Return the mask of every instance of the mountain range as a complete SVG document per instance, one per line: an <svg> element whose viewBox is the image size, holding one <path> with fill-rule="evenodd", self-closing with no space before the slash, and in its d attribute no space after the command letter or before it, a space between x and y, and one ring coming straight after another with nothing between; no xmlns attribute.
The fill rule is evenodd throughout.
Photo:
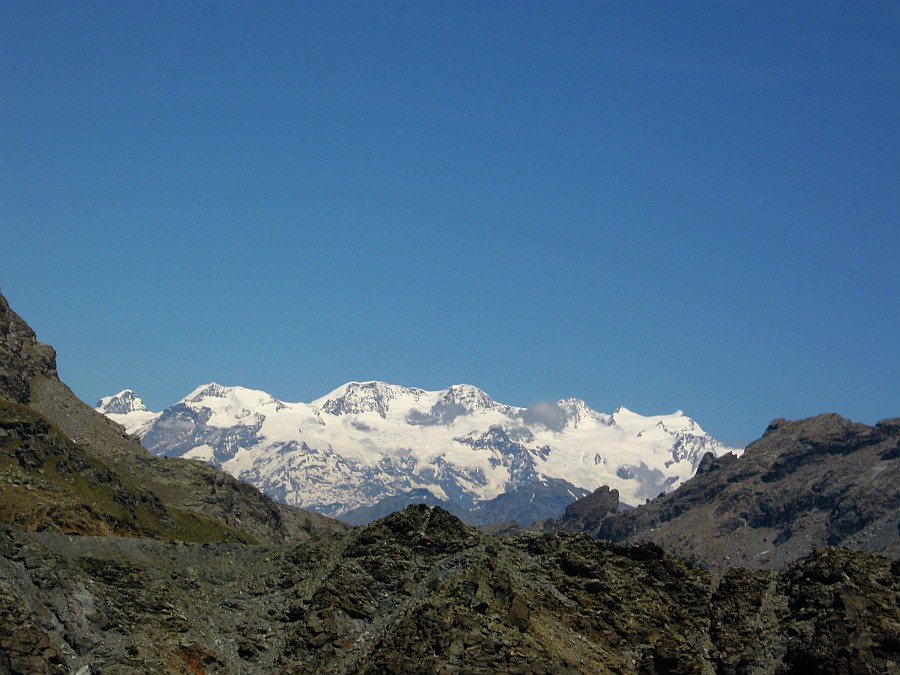
<svg viewBox="0 0 900 675"><path fill-rule="evenodd" d="M95 408L136 435L153 455L201 459L255 486L277 500L355 522L365 522L366 514L387 513L379 503L387 500L395 507L428 498L480 525L496 510L487 504L504 495L532 491L520 510L505 513L524 523L561 513L566 504L605 484L616 488L626 503L636 504L670 491L692 476L704 455L741 451L723 446L681 411L666 415L643 416L622 407L610 414L594 411L582 400L573 398L537 403L525 408L499 403L474 385L459 384L437 392L373 381L347 383L311 403L288 403L262 391L213 383L199 386L180 401L160 412L149 411L134 391L126 390L100 400ZM528 513L536 490L551 498L538 500L545 510Z"/></svg>
<svg viewBox="0 0 900 675"><path fill-rule="evenodd" d="M602 485L542 528L497 537L468 526L442 508L415 504L363 527L350 527L323 516L278 502L204 462L151 456L124 428L80 402L57 376L54 349L41 343L0 294L0 673L420 673L425 672L508 673L891 673L900 669L900 561L896 560L899 422L889 419L869 428L831 414L793 422L778 420L741 456L705 454L696 475L674 490L618 515L618 491ZM779 536L784 549L766 571L716 565L676 558L657 544L597 542L598 525L627 542L667 529L660 543L674 551L682 539L696 543L711 534L710 548L736 546L754 528ZM880 546L895 559L854 548Z"/></svg>

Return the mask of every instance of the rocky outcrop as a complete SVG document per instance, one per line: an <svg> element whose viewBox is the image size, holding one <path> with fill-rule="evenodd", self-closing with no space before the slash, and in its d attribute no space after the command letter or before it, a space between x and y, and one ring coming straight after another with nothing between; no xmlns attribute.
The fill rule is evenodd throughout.
<svg viewBox="0 0 900 675"><path fill-rule="evenodd" d="M844 545L900 557L900 419L883 420L872 427L829 414L798 421L774 420L762 438L750 445L739 459L729 454L718 457L705 456L696 475L677 490L630 511L601 515L589 507L592 496L573 506L565 517L547 527L587 532L603 540L632 542L651 541L714 570L741 566L764 568L779 567L809 553L818 545Z"/></svg>
<svg viewBox="0 0 900 675"><path fill-rule="evenodd" d="M604 484L585 497L567 506L563 519L581 519L587 524L602 521L607 515L619 512L619 490L611 490Z"/></svg>
<svg viewBox="0 0 900 675"><path fill-rule="evenodd" d="M0 293L0 398L4 398L20 403L28 403L31 398L31 381L37 374L57 380L56 365L56 354L51 346L37 342L35 333L22 318L11 309L5 297Z"/></svg>
<svg viewBox="0 0 900 675"><path fill-rule="evenodd" d="M400 495L387 497L370 506L361 506L346 512L340 516L341 521L357 526L366 525L377 519L385 517L395 512L400 511L412 504L423 504L429 506L439 506L458 517L462 517L467 510L448 500L442 500L436 497L427 489L419 488Z"/></svg>

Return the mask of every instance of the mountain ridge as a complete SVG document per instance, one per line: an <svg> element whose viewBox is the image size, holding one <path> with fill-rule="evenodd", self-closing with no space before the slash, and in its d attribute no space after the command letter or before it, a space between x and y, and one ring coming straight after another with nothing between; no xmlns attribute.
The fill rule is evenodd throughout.
<svg viewBox="0 0 900 675"><path fill-rule="evenodd" d="M761 438L748 445L743 455L704 456L695 475L676 491L663 495L636 509L617 511L618 493L600 488L590 496L569 506L562 518L545 523L545 529L585 532L604 540L634 543L649 541L714 570L736 567L777 568L811 552L819 544L851 546L900 558L900 418L883 419L872 426L854 422L832 412L800 420L774 419Z"/></svg>
<svg viewBox="0 0 900 675"><path fill-rule="evenodd" d="M475 385L459 384L433 391L376 381L351 381L308 403L283 401L264 391L215 383L202 384L164 411L130 410L140 398L130 389L100 400L96 408L137 435L152 454L201 459L255 485L276 499L334 516L418 489L428 489L437 500L457 502L465 511L518 487L549 479L559 479L589 491L605 483L617 487L629 503L639 503L673 489L692 474L704 453L741 452L719 443L680 410L668 415L642 416L621 406L612 413L597 412L577 397L535 403L526 408L500 403Z"/></svg>

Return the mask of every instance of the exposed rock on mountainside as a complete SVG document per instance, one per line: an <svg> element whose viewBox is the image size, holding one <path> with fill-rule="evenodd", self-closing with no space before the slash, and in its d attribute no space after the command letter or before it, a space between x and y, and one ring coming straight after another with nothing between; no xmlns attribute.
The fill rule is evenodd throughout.
<svg viewBox="0 0 900 675"><path fill-rule="evenodd" d="M841 545L900 556L900 419L882 420L873 427L852 422L832 413L794 422L774 420L762 438L748 446L742 457L706 455L695 476L676 491L635 509L617 514L603 501L594 509L594 495L569 508L563 519L546 527L586 532L611 541L651 541L716 570L739 566L766 568L779 567L806 554L820 544Z"/></svg>
<svg viewBox="0 0 900 675"><path fill-rule="evenodd" d="M84 452L47 420L24 406L0 399L0 522L13 524L25 530L55 529L66 533L99 535L124 534L133 536L172 533L178 529L173 518L154 493L135 488L106 466Z"/></svg>
<svg viewBox="0 0 900 675"><path fill-rule="evenodd" d="M567 506L562 517L561 522L575 527L556 528L554 523L548 523L546 530L558 529L570 529L576 531L583 531L591 532L600 526L604 519L611 515L618 513L620 505L618 491L607 486L602 486L589 495Z"/></svg>
<svg viewBox="0 0 900 675"><path fill-rule="evenodd" d="M719 580L648 545L632 548L596 542L583 535L527 533L500 539L480 534L440 509L414 506L352 533L327 535L299 545L259 546L169 544L147 540L67 537L0 530L0 612L12 619L0 623L0 653L13 672L160 672L221 672L414 673L433 672L604 673L785 672L891 672L900 666L900 565L877 555L825 548L779 572L734 571Z"/></svg>
<svg viewBox="0 0 900 675"><path fill-rule="evenodd" d="M56 379L56 356L53 348L45 344L37 342L35 333L10 307L5 297L0 293L0 398L4 398L20 403L28 403L31 398L31 379L39 375Z"/></svg>
<svg viewBox="0 0 900 675"><path fill-rule="evenodd" d="M341 528L340 524L319 515L275 503L255 489L202 463L182 460L164 460L149 456L135 437L127 435L121 427L84 404L57 378L54 349L37 342L33 331L11 308L0 294L0 517L25 529L51 528L75 533L147 535L191 541L241 540L274 541L306 537L316 528Z"/></svg>

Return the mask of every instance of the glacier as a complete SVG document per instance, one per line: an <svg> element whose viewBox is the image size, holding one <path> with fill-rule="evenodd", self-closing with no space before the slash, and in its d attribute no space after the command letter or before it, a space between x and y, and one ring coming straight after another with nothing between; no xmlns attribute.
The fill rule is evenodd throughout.
<svg viewBox="0 0 900 675"><path fill-rule="evenodd" d="M458 384L435 392L376 381L347 383L309 403L287 403L263 391L214 383L204 384L161 412L150 411L131 389L101 399L95 408L139 437L146 450L155 455L206 461L253 485L278 500L334 516L415 490L426 490L438 499L448 500L469 509L522 486L559 478L587 491L605 485L619 490L621 501L634 505L674 489L694 474L703 455L742 451L719 443L681 410L665 415L642 415L621 407L608 414L592 410L581 398L536 403L526 408L499 403L474 385Z"/></svg>

